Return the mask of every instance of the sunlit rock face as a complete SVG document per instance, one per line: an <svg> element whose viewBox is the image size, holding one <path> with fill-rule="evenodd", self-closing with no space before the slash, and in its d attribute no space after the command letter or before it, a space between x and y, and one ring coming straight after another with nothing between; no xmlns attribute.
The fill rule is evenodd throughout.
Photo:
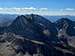
<svg viewBox="0 0 75 56"><path fill-rule="evenodd" d="M23 55L23 56L31 56L31 55L34 55L35 56L35 55L38 56L38 55L41 55L42 56L43 54L41 51L42 49L41 47L43 47L45 44L40 44L44 42L40 42L35 40L26 39L27 38L21 37L20 35L15 35L15 34L11 33L11 35L7 35L10 34L10 33L5 33L2 35L3 40L5 40L5 42L3 42L2 43L0 42L0 55L2 55L2 56L20 56ZM4 36L6 36L6 35L8 36L7 38L8 38L7 40ZM9 39L12 39L10 42ZM8 37L11 36L10 38ZM12 36L12 35L14 35ZM14 38L13 37L14 37ZM12 38L13 38L13 39Z"/></svg>

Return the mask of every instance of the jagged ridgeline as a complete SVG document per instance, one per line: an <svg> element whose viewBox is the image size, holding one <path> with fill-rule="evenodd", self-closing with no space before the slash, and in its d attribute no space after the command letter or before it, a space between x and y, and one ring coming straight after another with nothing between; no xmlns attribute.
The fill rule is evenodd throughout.
<svg viewBox="0 0 75 56"><path fill-rule="evenodd" d="M66 32L67 34L71 36L75 36L75 21L73 21L67 18L62 18L60 19L55 22L55 23L58 29L62 29L64 24L64 28L67 27Z"/></svg>
<svg viewBox="0 0 75 56"><path fill-rule="evenodd" d="M30 38L30 39L40 40L40 41L49 40L49 38L52 38L53 39L53 37L57 34L57 31L54 25L53 25L53 23L51 23L50 21L43 17L38 15L31 14L31 15L25 15L25 16L24 15L19 16L8 27L5 27L1 29L1 32L3 30L3 32L11 32L17 34L18 35L24 36L24 37L27 36L27 38ZM53 36L53 37L50 37L50 36ZM54 38L55 39L55 38Z"/></svg>
<svg viewBox="0 0 75 56"><path fill-rule="evenodd" d="M0 55L2 55L2 50L4 55L7 56L23 56L27 54L28 56L28 54L32 56L74 56L75 54L75 48L74 44L75 36L74 38L75 34L75 22L70 20L66 18L61 18L63 19L57 20L57 21L53 23L48 20L42 16L33 14L29 14L31 15L22 15L15 17L17 18L13 20L12 23L11 22L8 26L0 27L0 45L1 43L0 51ZM9 49L6 48L12 48L13 51L9 52L8 51ZM7 52L8 54L8 55L6 54L5 53ZM5 47L5 52L4 50ZM14 54L11 54L12 53Z"/></svg>

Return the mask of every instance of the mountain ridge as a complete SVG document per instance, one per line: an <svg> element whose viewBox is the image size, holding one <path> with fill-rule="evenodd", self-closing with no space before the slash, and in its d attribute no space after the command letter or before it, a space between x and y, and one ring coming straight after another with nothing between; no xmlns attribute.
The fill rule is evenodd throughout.
<svg viewBox="0 0 75 56"><path fill-rule="evenodd" d="M60 56L62 53L62 56L64 56L65 53L66 56L70 55L68 54L75 55L71 53L75 52L73 51L75 50L73 46L69 46L69 43L68 42L72 43L71 42L70 40L75 40L74 39L74 38L72 39L70 34L72 33L70 32L73 31L74 31L74 29L69 32L68 34L67 31L71 29L67 27L72 27L72 29L75 25L74 22L75 24L75 22L70 20L67 18L62 18L59 20L53 23L47 19L39 15L31 14L29 15L21 15L17 17L16 18L9 26L5 27L0 27L0 33L2 33L0 36L1 36L0 41L13 44L15 43L15 44L14 46L15 48L15 45L19 47L16 47L16 49L14 48L13 47L11 48L15 49L15 52L18 53L21 51L24 55L26 51L30 54L33 55L33 53L35 53L37 48L40 48L40 52L45 56L49 56L53 54L51 53L54 52L53 56L54 55L56 55ZM62 52L65 50L66 53ZM74 32L72 32L73 33L72 36L75 36L73 35L74 33ZM65 31L62 31L63 29ZM57 35L60 34L60 36ZM45 43L44 44L44 45L41 44ZM10 46L8 45L7 45L8 47ZM62 35L61 33L62 32ZM15 39L17 40L14 40ZM74 42L73 43L74 45Z"/></svg>

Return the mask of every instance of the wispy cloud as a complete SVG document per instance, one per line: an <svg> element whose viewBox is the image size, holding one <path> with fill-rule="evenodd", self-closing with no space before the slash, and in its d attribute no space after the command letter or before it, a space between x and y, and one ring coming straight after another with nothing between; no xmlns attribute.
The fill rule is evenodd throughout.
<svg viewBox="0 0 75 56"><path fill-rule="evenodd" d="M61 9L61 11L75 11L75 8L63 8L65 9Z"/></svg>
<svg viewBox="0 0 75 56"><path fill-rule="evenodd" d="M18 8L14 7L12 8L0 8L0 13L5 14L32 14L33 12L33 14L46 15L74 15L75 17L75 9L73 8L68 8L55 10L51 10L47 8L40 8L30 7Z"/></svg>
<svg viewBox="0 0 75 56"><path fill-rule="evenodd" d="M30 13L39 14L43 14L45 11L45 14L48 10L48 8L38 8L30 7L18 8L15 7L11 8L0 8L0 13L4 13L13 14L32 14Z"/></svg>
<svg viewBox="0 0 75 56"><path fill-rule="evenodd" d="M65 10L72 11L74 11L75 9L73 8L65 8Z"/></svg>

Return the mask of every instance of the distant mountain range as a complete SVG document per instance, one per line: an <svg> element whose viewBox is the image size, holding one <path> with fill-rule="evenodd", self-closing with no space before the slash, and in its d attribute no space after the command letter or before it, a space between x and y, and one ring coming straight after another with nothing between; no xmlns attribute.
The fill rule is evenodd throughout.
<svg viewBox="0 0 75 56"><path fill-rule="evenodd" d="M4 26L9 25L12 21L16 19L17 16L20 16L17 14L0 14L0 26ZM75 21L75 16L63 15L61 16L42 16L44 17L49 20L49 21L54 22L62 18L67 18L71 20Z"/></svg>
<svg viewBox="0 0 75 56"><path fill-rule="evenodd" d="M14 14L13 15L9 14L0 14L0 25L1 27L6 26L7 26L18 16Z"/></svg>
<svg viewBox="0 0 75 56"><path fill-rule="evenodd" d="M56 28L61 29L62 29L63 25L65 24L64 21L69 25L68 29L66 29L67 34L72 35L70 36L74 35L73 36L75 35L74 31L75 33L75 22L70 20L71 19L65 18L61 18L55 22L50 22L48 19L38 15L30 14L32 15L24 15L26 16L22 15L21 16L15 15L9 15L11 16L7 15L3 15L0 17L5 16L6 16L6 19L8 19L3 21L9 22L8 21L11 23L7 26L2 25L5 27L1 27L0 31L2 32L0 33L4 32L2 33L6 32L10 32L14 33L18 35L25 36L27 36L32 39L36 39L37 37L37 40L41 40L41 38L42 36L45 40L46 38L44 37L51 37L49 36L54 37L56 36L58 32ZM52 17L55 19L57 18ZM11 21L10 19L11 17Z"/></svg>
<svg viewBox="0 0 75 56"><path fill-rule="evenodd" d="M75 37L75 22L73 18L75 17L73 16L72 18L71 16L65 17L55 16L49 17L43 16L32 14L28 15L1 15L0 20L1 20L0 29L0 34L2 37L2 38L0 37L1 42L3 40L7 41L6 40L6 38L8 42L11 42L12 41L11 38L14 39L15 36L16 39L18 34L20 37L17 37L21 39L22 39L23 42L26 41L27 46L26 46L22 46L26 44L25 43L19 44L21 48L22 50L20 51L26 51L22 49L23 48L27 49L25 48L27 48L28 53L29 51L28 47L29 48L31 49L29 50L33 50L29 47L28 46L32 46L33 45L32 42L38 42L42 43L41 42L45 44L44 46L38 45L43 48L45 48L43 49L47 52L43 54L45 55L43 56L48 56L53 55L48 52L50 51L51 53L53 49L54 50L53 53L55 50L55 55L56 53L57 52L59 56L62 54L62 51L60 55L60 51L57 50L60 49L58 50L65 49L67 50L65 51L71 51L71 53L72 51L71 56L73 52L73 50L75 47L71 46L69 46L69 45L68 41L69 42L75 38L72 39L71 37ZM53 18L51 22L50 19L52 18ZM12 34L16 34L14 36ZM73 41L72 41L73 43L75 42ZM67 56L69 55L67 54L66 54ZM69 19L71 18L72 20ZM18 43L17 40L16 42ZM9 34L10 32L11 34ZM57 20L58 19L60 20ZM5 37L6 36L8 37ZM9 40L11 41L8 41Z"/></svg>
<svg viewBox="0 0 75 56"><path fill-rule="evenodd" d="M53 22L54 22L62 18L67 18L71 20L75 21L75 16L66 15L62 15L60 16L44 16L44 17Z"/></svg>

